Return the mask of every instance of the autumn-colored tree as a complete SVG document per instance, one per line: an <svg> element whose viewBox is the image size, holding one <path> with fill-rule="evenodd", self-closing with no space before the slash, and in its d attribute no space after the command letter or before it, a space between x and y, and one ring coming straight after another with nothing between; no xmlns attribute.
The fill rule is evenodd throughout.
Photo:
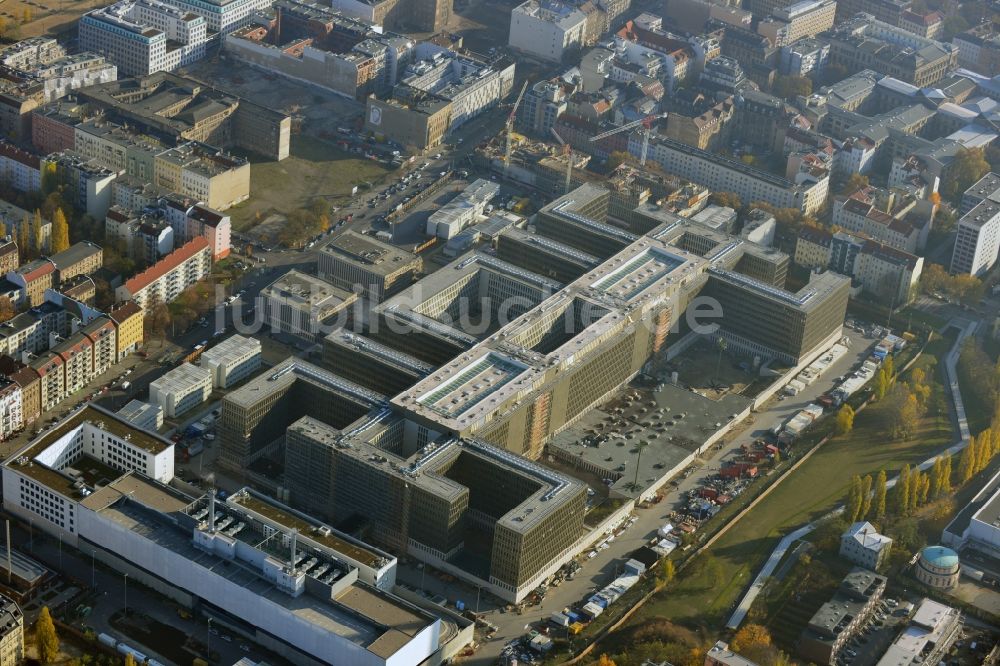
<svg viewBox="0 0 1000 666"><path fill-rule="evenodd" d="M58 656L60 643L48 606L43 606L39 613L38 617L35 624L35 636L37 643L39 658L44 663L53 663Z"/></svg>
<svg viewBox="0 0 1000 666"><path fill-rule="evenodd" d="M872 492L873 480L872 476L869 474L862 479L862 504L860 512L859 520L863 520L867 518L871 509L872 499Z"/></svg>
<svg viewBox="0 0 1000 666"><path fill-rule="evenodd" d="M16 310L14 305L8 296L0 296L0 323L5 322L13 318L16 314Z"/></svg>
<svg viewBox="0 0 1000 666"><path fill-rule="evenodd" d="M615 662L609 657L605 654L601 654L597 662L597 666L616 666Z"/></svg>
<svg viewBox="0 0 1000 666"><path fill-rule="evenodd" d="M40 210L36 209L36 210L32 219L31 236L32 247L35 253L42 253L44 249L43 222Z"/></svg>
<svg viewBox="0 0 1000 666"><path fill-rule="evenodd" d="M32 11L30 7L25 6L22 12L22 23L25 24L31 22L33 15Z"/></svg>
<svg viewBox="0 0 1000 666"><path fill-rule="evenodd" d="M854 173L849 178L841 190L841 194L845 196L849 196L854 193L869 186L869 178L859 173Z"/></svg>
<svg viewBox="0 0 1000 666"><path fill-rule="evenodd" d="M57 208L53 216L52 223L52 230L51 251L53 254L64 251L70 247L69 230L68 222L62 209Z"/></svg>
<svg viewBox="0 0 1000 666"><path fill-rule="evenodd" d="M130 653L126 653L124 662L124 666L136 666L134 656Z"/></svg>
<svg viewBox="0 0 1000 666"><path fill-rule="evenodd" d="M958 467L959 483L963 485L969 481L974 474L974 461L973 457L974 449L974 437L970 435L970 439L969 443L963 450Z"/></svg>
<svg viewBox="0 0 1000 666"><path fill-rule="evenodd" d="M674 580L676 573L676 569L673 561L668 558L664 558L658 568L656 575L657 581L662 585L666 585Z"/></svg>
<svg viewBox="0 0 1000 666"><path fill-rule="evenodd" d="M853 428L855 413L852 407L845 403L839 409L836 416L836 429L839 434L845 434L850 432Z"/></svg>
<svg viewBox="0 0 1000 666"><path fill-rule="evenodd" d="M880 369L876 378L876 383L874 391L875 399L878 400L882 400L885 396L889 387L889 381L884 369Z"/></svg>
<svg viewBox="0 0 1000 666"><path fill-rule="evenodd" d="M6 238L7 236L7 227L5 223L1 221L0 222L0 238Z"/></svg>
<svg viewBox="0 0 1000 666"><path fill-rule="evenodd" d="M915 466L911 469L911 473L909 487L910 492L907 501L907 511L911 513L915 511L920 506L920 497L923 480L924 475L919 468Z"/></svg>
<svg viewBox="0 0 1000 666"><path fill-rule="evenodd" d="M885 515L886 511L887 477L885 470L879 470L875 483L875 493L874 497L875 511L875 516L876 520L880 520Z"/></svg>
<svg viewBox="0 0 1000 666"><path fill-rule="evenodd" d="M951 481L953 472L952 467L952 459L950 453L946 453L944 457L944 468L942 476L941 494L950 494L952 491L952 485Z"/></svg>
<svg viewBox="0 0 1000 666"><path fill-rule="evenodd" d="M632 156L626 151L613 151L609 156L607 162L607 168L609 172L613 171L630 160Z"/></svg>
<svg viewBox="0 0 1000 666"><path fill-rule="evenodd" d="M759 650L772 646L772 638L767 628L759 624L749 623L740 628L733 637L731 642L731 646L734 651L746 655Z"/></svg>
<svg viewBox="0 0 1000 666"><path fill-rule="evenodd" d="M944 460L942 456L936 457L931 469L931 485L930 496L935 499L941 494L943 484L944 464Z"/></svg>
<svg viewBox="0 0 1000 666"><path fill-rule="evenodd" d="M966 190L977 181L989 172L990 167L984 156L984 151L979 148L959 148L952 160L946 172L941 189L943 196L957 204Z"/></svg>
<svg viewBox="0 0 1000 666"><path fill-rule="evenodd" d="M28 261L31 254L31 237L30 233L31 221L29 217L25 216L21 221L17 229L17 242L20 255L20 259L21 263Z"/></svg>
<svg viewBox="0 0 1000 666"><path fill-rule="evenodd" d="M713 192L709 199L712 204L719 206L732 208L739 211L742 207L742 203L738 195L734 192L720 191Z"/></svg>
<svg viewBox="0 0 1000 666"><path fill-rule="evenodd" d="M856 475L852 479L849 487L847 503L845 511L845 515L850 523L857 521L860 514L863 502L862 494L862 482L860 476Z"/></svg>
<svg viewBox="0 0 1000 666"><path fill-rule="evenodd" d="M893 488L892 509L893 513L898 516L905 516L907 513L910 494L910 479L911 475L908 463L901 470L897 478L896 483Z"/></svg>

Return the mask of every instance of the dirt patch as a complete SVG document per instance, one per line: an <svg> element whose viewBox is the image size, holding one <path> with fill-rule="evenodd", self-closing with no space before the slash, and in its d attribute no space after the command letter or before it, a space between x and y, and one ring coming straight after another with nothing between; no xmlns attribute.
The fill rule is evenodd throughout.
<svg viewBox="0 0 1000 666"><path fill-rule="evenodd" d="M7 27L3 32L5 40L11 41L48 34L56 35L74 30L79 19L83 14L107 3L96 0L5 0L0 3L0 16Z"/></svg>
<svg viewBox="0 0 1000 666"><path fill-rule="evenodd" d="M743 395L749 385L753 384L756 377L752 367L752 359L738 358L724 351L720 358L718 349L713 349L706 343L699 342L671 361L669 371L677 371L680 383L690 388L702 396L715 400L731 394ZM745 364L746 368L741 368L739 364Z"/></svg>

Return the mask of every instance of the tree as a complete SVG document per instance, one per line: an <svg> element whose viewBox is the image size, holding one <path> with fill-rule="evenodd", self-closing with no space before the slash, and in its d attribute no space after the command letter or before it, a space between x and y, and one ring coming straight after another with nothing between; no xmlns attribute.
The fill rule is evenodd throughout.
<svg viewBox="0 0 1000 666"><path fill-rule="evenodd" d="M950 494L952 491L952 485L951 481L952 475L952 459L950 453L946 453L944 457L944 468L942 476L941 494Z"/></svg>
<svg viewBox="0 0 1000 666"><path fill-rule="evenodd" d="M608 172L612 172L625 163L632 157L627 151L613 151L609 156L607 162L607 168Z"/></svg>
<svg viewBox="0 0 1000 666"><path fill-rule="evenodd" d="M20 255L20 259L22 263L26 262L31 254L30 231L31 222L29 217L25 216L21 221L17 229L17 242Z"/></svg>
<svg viewBox="0 0 1000 666"><path fill-rule="evenodd" d="M990 167L984 156L984 151L980 148L959 148L948 168L941 187L942 195L957 205L966 190L988 172Z"/></svg>
<svg viewBox="0 0 1000 666"><path fill-rule="evenodd" d="M869 186L869 179L868 177L858 173L854 173L850 177L841 190L841 194L845 196L849 196L854 193Z"/></svg>
<svg viewBox="0 0 1000 666"><path fill-rule="evenodd" d="M931 469L931 497L935 499L940 495L943 483L944 463L943 457L937 456Z"/></svg>
<svg viewBox="0 0 1000 666"><path fill-rule="evenodd" d="M908 463L901 470L897 478L895 486L893 488L893 513L898 516L905 516L907 512L910 493L910 479L911 475Z"/></svg>
<svg viewBox="0 0 1000 666"><path fill-rule="evenodd" d="M676 573L675 565L672 560L668 558L664 558L658 569L656 578L660 585L666 585L674 580Z"/></svg>
<svg viewBox="0 0 1000 666"><path fill-rule="evenodd" d="M131 653L126 653L124 662L124 666L135 666L135 662L134 657Z"/></svg>
<svg viewBox="0 0 1000 666"><path fill-rule="evenodd" d="M845 402L838 411L836 417L836 429L839 434L845 434L850 432L853 428L855 413L852 407Z"/></svg>
<svg viewBox="0 0 1000 666"><path fill-rule="evenodd" d="M907 512L912 513L919 507L919 502L923 480L923 475L919 468L915 466L911 470L909 488L909 495L907 499Z"/></svg>
<svg viewBox="0 0 1000 666"><path fill-rule="evenodd" d="M0 323L5 322L13 318L16 314L16 310L12 301L6 296L0 296Z"/></svg>
<svg viewBox="0 0 1000 666"><path fill-rule="evenodd" d="M792 75L776 77L773 88L773 95L787 99L793 99L798 96L807 97L812 93L812 81L807 77Z"/></svg>
<svg viewBox="0 0 1000 666"><path fill-rule="evenodd" d="M41 212L40 210L36 209L32 220L31 235L32 248L37 253L41 253L44 251L43 236L43 222Z"/></svg>
<svg viewBox="0 0 1000 666"><path fill-rule="evenodd" d="M877 374L875 390L874 392L876 400L882 400L885 396L889 387L889 380L883 367Z"/></svg>
<svg viewBox="0 0 1000 666"><path fill-rule="evenodd" d="M605 654L601 654L599 660L598 658L597 666L616 666L615 662L609 657Z"/></svg>
<svg viewBox="0 0 1000 666"><path fill-rule="evenodd" d="M52 254L64 251L70 247L69 234L69 226L65 214L61 208L57 208L53 216L52 225L52 231L51 250Z"/></svg>
<svg viewBox="0 0 1000 666"><path fill-rule="evenodd" d="M974 474L974 466L973 453L974 437L970 436L969 444L963 450L958 467L959 481L960 485L968 482Z"/></svg>
<svg viewBox="0 0 1000 666"><path fill-rule="evenodd" d="M718 192L713 192L709 199L712 204L719 206L728 207L739 211L742 207L742 203L739 197L736 193L724 191L716 191Z"/></svg>
<svg viewBox="0 0 1000 666"><path fill-rule="evenodd" d="M845 512L849 522L853 523L857 521L859 517L863 503L862 492L862 482L860 476L856 475L852 478L849 489L848 500Z"/></svg>
<svg viewBox="0 0 1000 666"><path fill-rule="evenodd" d="M736 652L746 655L768 648L772 645L772 638L767 628L761 625L751 623L745 625L736 632L731 641L731 648Z"/></svg>
<svg viewBox="0 0 1000 666"><path fill-rule="evenodd" d="M872 476L869 474L864 477L862 481L862 505L859 518L861 520L866 519L870 511L872 502L872 491L873 481Z"/></svg>
<svg viewBox="0 0 1000 666"><path fill-rule="evenodd" d="M48 607L43 605L35 624L35 632L39 656L43 663L51 663L56 659L59 653L60 642Z"/></svg>
<svg viewBox="0 0 1000 666"><path fill-rule="evenodd" d="M886 511L887 478L884 468L877 475L875 483L875 495L874 499L875 507L875 516L876 520L880 520L885 515Z"/></svg>

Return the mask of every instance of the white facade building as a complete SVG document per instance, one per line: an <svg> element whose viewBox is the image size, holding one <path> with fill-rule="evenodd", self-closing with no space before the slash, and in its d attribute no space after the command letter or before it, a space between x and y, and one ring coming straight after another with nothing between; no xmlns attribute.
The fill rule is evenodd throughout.
<svg viewBox="0 0 1000 666"><path fill-rule="evenodd" d="M201 59L205 54L208 39L206 21L202 16L192 14L156 0L125 0L91 12L82 17L79 24L79 39L81 48L105 56L117 66L119 73L130 76L145 75L160 71L172 71Z"/></svg>
<svg viewBox="0 0 1000 666"><path fill-rule="evenodd" d="M151 403L159 405L163 410L166 417L174 418L183 414L206 401L211 393L212 389L212 373L206 368L202 368L188 363L184 363L151 383L149 387L149 399Z"/></svg>
<svg viewBox="0 0 1000 666"><path fill-rule="evenodd" d="M209 31L226 34L249 24L252 13L270 8L274 0L234 0L230 1L222 0L215 2L208 0L165 0L165 2L183 11L199 15L205 19Z"/></svg>
<svg viewBox="0 0 1000 666"><path fill-rule="evenodd" d="M130 279L123 286L116 288L116 302L133 300L144 310L158 303L169 303L187 288L208 275L211 270L211 249L207 240L203 237L197 237L175 250L142 273Z"/></svg>
<svg viewBox="0 0 1000 666"><path fill-rule="evenodd" d="M206 369L211 373L213 386L219 388L229 388L257 372L261 366L261 344L259 340L238 335L233 335L203 353L200 360L201 367Z"/></svg>
<svg viewBox="0 0 1000 666"><path fill-rule="evenodd" d="M885 561L891 549L892 539L879 533L873 525L864 521L853 523L841 537L840 556L852 563L875 572Z"/></svg>
<svg viewBox="0 0 1000 666"><path fill-rule="evenodd" d="M22 390L18 384L9 380L4 380L5 384L0 387L0 440L6 440L22 428L24 424L22 406Z"/></svg>
<svg viewBox="0 0 1000 666"><path fill-rule="evenodd" d="M498 183L482 179L478 179L466 187L464 191L442 207L431 214L426 223L426 235L447 239L452 238L465 228L477 222L484 214L486 206L499 193L500 188Z"/></svg>
<svg viewBox="0 0 1000 666"><path fill-rule="evenodd" d="M587 16L571 5L545 0L528 0L512 10L508 45L524 53L548 61L560 62L569 50L583 46Z"/></svg>
<svg viewBox="0 0 1000 666"><path fill-rule="evenodd" d="M970 274L978 277L985 273L996 263L1000 249L1000 204L988 199L981 202L960 218L958 225L958 231L951 262L950 270L951 274Z"/></svg>

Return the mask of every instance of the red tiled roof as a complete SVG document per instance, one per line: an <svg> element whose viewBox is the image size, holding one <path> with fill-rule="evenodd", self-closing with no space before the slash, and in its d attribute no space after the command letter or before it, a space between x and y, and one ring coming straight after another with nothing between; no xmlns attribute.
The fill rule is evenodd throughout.
<svg viewBox="0 0 1000 666"><path fill-rule="evenodd" d="M19 272L27 283L48 275L55 271L55 266L50 260L37 260L37 261L19 268L17 272Z"/></svg>
<svg viewBox="0 0 1000 666"><path fill-rule="evenodd" d="M128 300L112 308L108 313L109 318L115 322L120 324L136 314L143 312L136 302L132 300Z"/></svg>
<svg viewBox="0 0 1000 666"><path fill-rule="evenodd" d="M200 236L193 239L171 253L141 273L128 280L124 286L132 295L148 286L201 251L210 249L208 241Z"/></svg>
<svg viewBox="0 0 1000 666"><path fill-rule="evenodd" d="M40 157L21 149L14 145L5 141L0 141L0 155L16 161L36 170L40 168Z"/></svg>

